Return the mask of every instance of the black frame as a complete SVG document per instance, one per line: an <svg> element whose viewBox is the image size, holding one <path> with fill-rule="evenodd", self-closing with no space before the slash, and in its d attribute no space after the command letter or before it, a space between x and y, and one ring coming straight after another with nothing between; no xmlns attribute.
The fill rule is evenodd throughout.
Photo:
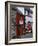
<svg viewBox="0 0 38 46"><path fill-rule="evenodd" d="M6 45L16 44L23 44L27 43L25 44L30 43L36 43L37 41L37 3L28 2L30 3L26 2L17 2L11 1L6 1L5 4L5 43ZM27 42L23 42L15 43L10 43L8 44L8 5L7 7L8 3L8 2L12 3L16 3L27 4L35 4L36 6L36 21L35 19L36 23L36 41ZM6 30L6 26L7 28L7 33ZM7 19L6 21L6 17L7 15ZM7 22L7 27L6 25Z"/></svg>

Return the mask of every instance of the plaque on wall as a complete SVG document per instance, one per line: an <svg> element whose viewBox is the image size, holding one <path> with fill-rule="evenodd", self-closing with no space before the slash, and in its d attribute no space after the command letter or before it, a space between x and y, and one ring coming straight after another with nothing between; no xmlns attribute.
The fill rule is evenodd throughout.
<svg viewBox="0 0 38 46"><path fill-rule="evenodd" d="M28 2L30 3L26 2L16 2L9 1L5 2L5 44L9 44L7 45L12 44L18 44L29 43L33 43L37 42L37 3L32 3Z"/></svg>

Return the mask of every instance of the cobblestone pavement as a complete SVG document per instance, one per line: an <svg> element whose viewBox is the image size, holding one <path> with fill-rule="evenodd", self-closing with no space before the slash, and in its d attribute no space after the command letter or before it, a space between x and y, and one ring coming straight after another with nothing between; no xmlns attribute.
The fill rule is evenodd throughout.
<svg viewBox="0 0 38 46"><path fill-rule="evenodd" d="M26 34L20 36L17 38L32 38L32 33L26 33ZM16 36L12 37L12 38L16 39L17 37Z"/></svg>

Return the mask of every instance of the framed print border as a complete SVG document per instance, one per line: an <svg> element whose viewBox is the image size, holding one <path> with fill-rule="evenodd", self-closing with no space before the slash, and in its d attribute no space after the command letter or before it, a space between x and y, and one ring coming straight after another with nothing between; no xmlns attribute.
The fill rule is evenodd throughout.
<svg viewBox="0 0 38 46"><path fill-rule="evenodd" d="M37 3L34 3L30 2L32 3L28 2L18 2L10 1L6 1L5 4L5 43L6 45L17 44L23 44L27 43L25 44L30 43L36 43L37 41ZM27 4L32 4L36 5L36 21L35 19L36 23L36 41L27 42L23 42L15 43L8 43L8 2L12 3L16 3Z"/></svg>

